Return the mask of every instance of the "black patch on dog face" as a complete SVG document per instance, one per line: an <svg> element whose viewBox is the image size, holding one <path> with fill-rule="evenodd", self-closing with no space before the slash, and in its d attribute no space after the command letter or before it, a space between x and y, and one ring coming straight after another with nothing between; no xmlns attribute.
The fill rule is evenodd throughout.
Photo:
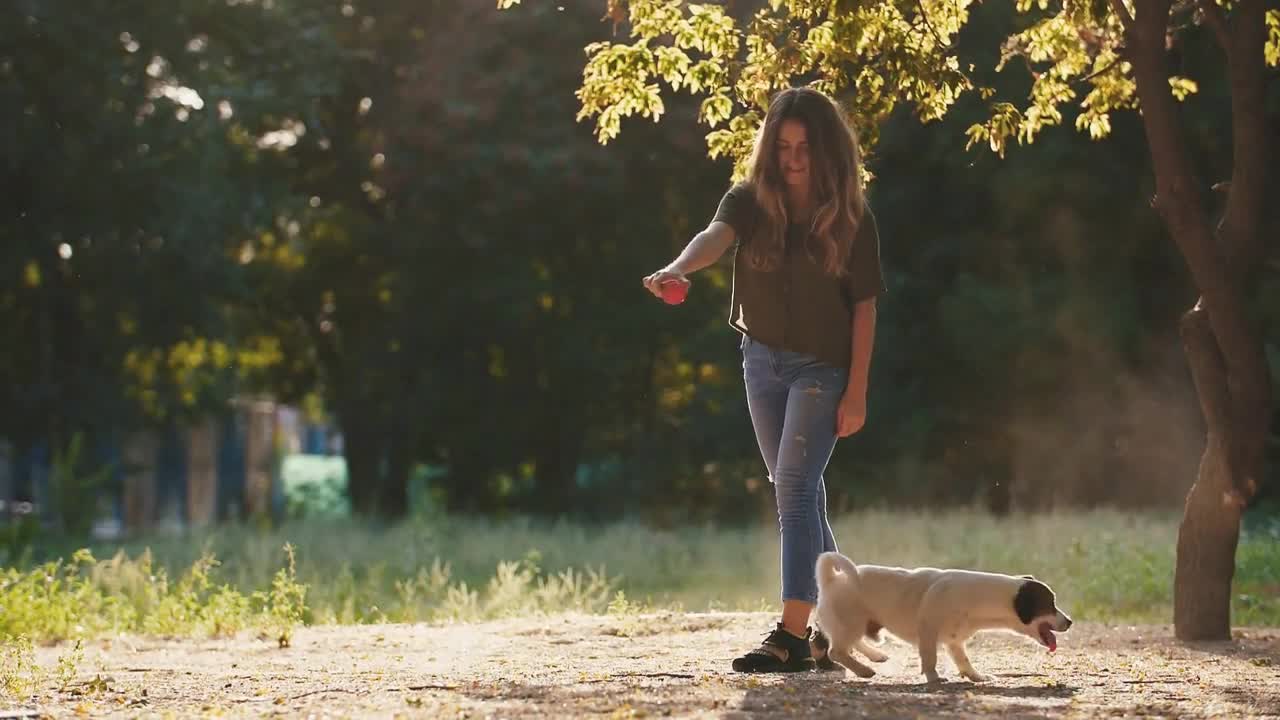
<svg viewBox="0 0 1280 720"><path fill-rule="evenodd" d="M1047 585L1037 580L1029 580L1021 584L1013 599L1013 606L1020 621L1024 624L1029 624L1034 618L1057 613L1054 594Z"/></svg>

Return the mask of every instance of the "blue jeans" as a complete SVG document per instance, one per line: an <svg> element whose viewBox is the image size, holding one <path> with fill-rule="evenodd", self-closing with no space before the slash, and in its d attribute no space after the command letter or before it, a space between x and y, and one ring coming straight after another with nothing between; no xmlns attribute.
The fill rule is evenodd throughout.
<svg viewBox="0 0 1280 720"><path fill-rule="evenodd" d="M775 349L745 335L742 344L744 377L748 406L757 441L775 491L781 538L782 599L816 603L817 597L815 562L821 552L838 550L827 519L824 472L837 440L836 412L848 380L848 368L833 367L804 354Z"/></svg>

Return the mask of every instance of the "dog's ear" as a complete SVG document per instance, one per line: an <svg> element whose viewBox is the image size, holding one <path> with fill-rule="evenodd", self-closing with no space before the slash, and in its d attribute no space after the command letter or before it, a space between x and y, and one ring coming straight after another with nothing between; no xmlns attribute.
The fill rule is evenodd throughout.
<svg viewBox="0 0 1280 720"><path fill-rule="evenodd" d="M1019 619L1024 625L1029 623L1037 617L1055 614L1056 610L1053 593L1045 584L1037 580L1031 579L1021 584L1013 599L1013 607Z"/></svg>

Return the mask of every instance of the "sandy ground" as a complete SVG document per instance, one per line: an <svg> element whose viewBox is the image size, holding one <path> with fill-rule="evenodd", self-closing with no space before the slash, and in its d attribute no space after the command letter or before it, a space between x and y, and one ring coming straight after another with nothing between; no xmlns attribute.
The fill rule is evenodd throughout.
<svg viewBox="0 0 1280 720"><path fill-rule="evenodd" d="M729 671L730 658L761 640L773 620L766 614L718 613L635 616L560 616L452 626L400 625L319 627L298 630L292 648L280 649L256 637L202 641L121 637L88 644L75 682L64 691L47 690L21 704L9 703L0 717L353 717L365 718L658 717L772 718L776 717L927 718L980 717L1280 717L1280 629L1244 629L1233 643L1186 645L1174 641L1170 626L1117 627L1076 623L1054 655L1020 638L996 634L978 637L969 652L977 668L996 677L983 685L960 680L942 654L939 669L949 681L940 686L925 686L914 650L891 639L886 648L892 657L870 681L842 672L745 676ZM38 649L38 662L51 667L66 646Z"/></svg>

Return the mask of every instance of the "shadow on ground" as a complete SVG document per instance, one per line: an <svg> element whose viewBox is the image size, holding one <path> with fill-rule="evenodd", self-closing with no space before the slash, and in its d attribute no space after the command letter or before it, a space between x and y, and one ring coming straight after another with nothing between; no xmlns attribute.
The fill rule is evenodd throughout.
<svg viewBox="0 0 1280 720"><path fill-rule="evenodd" d="M868 683L839 677L836 673L808 674L767 678L698 676L674 674L617 675L595 681L585 680L572 687L514 681L458 688L460 693L492 710L501 707L503 714L551 716L559 711L579 715L599 715L660 717L672 714L683 715L693 706L730 720L808 716L874 718L999 716L1003 719L1048 717L1067 705L1078 689L1067 685L1032 682L1010 684L977 684L957 681L934 686L923 683ZM732 693L733 687L746 686L743 694ZM739 699L725 699L727 689Z"/></svg>
<svg viewBox="0 0 1280 720"><path fill-rule="evenodd" d="M939 684L863 681L839 677L837 673L830 673L817 680L811 677L786 678L777 684L749 689L738 707L724 714L725 719L740 720L779 717L814 713L869 718L931 717L936 718L988 716L999 715L1002 719L1048 717L1067 705L1079 689L1068 685L1048 683L1044 676L1000 677L993 683L945 682ZM1002 684L1012 679L1014 684Z"/></svg>

